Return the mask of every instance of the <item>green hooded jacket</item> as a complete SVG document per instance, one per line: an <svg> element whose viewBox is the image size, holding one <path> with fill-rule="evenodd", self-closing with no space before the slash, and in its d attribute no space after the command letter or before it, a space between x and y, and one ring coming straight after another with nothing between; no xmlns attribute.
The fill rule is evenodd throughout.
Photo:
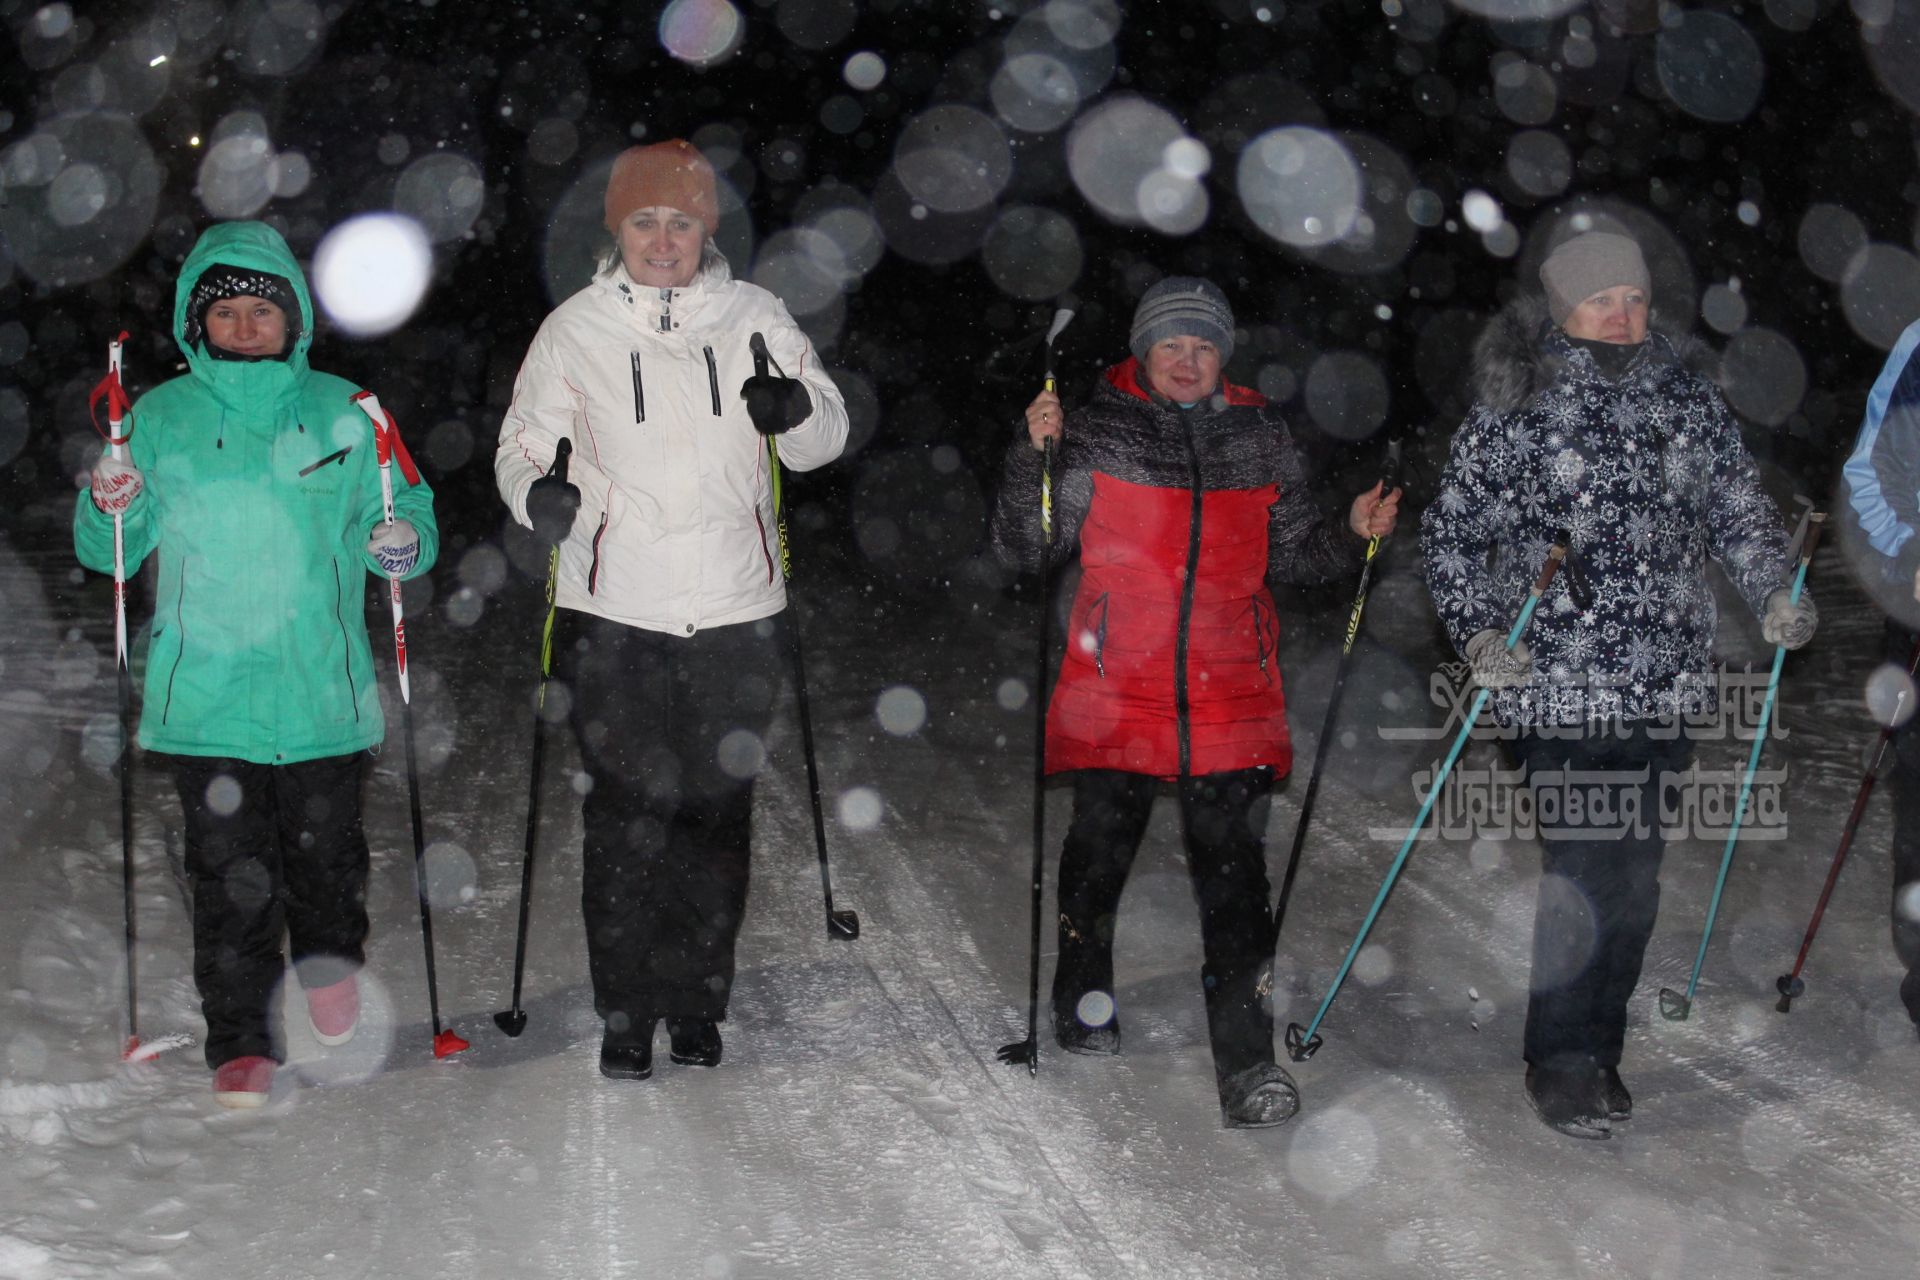
<svg viewBox="0 0 1920 1280"><path fill-rule="evenodd" d="M352 399L359 387L308 367L314 311L304 275L281 235L258 221L217 224L202 235L183 265L176 288L173 331L191 370L143 395L132 407L127 455L146 482L124 515L124 556L128 577L157 550L158 576L138 738L149 750L281 764L347 754L381 742L384 727L366 622L367 573L386 576L365 545L384 512L372 423ZM299 332L286 360L220 360L186 341L188 300L200 276L215 263L273 273L288 281L300 305ZM421 538L414 577L433 565L439 542L430 489L392 468L396 519L409 520ZM113 520L81 492L74 512L75 549L81 564L102 573L114 571Z"/></svg>

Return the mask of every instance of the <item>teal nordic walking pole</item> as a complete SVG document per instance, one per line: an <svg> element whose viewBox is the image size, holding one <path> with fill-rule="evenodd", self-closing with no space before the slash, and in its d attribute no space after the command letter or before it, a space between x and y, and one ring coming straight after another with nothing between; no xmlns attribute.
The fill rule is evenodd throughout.
<svg viewBox="0 0 1920 1280"><path fill-rule="evenodd" d="M1786 652L1784 645L1777 646L1760 716L1739 794L1689 983L1684 994L1662 987L1657 997L1662 1016L1675 1022L1688 1019L1735 851L1747 802L1769 727ZM1825 514L1809 510L1804 514L1793 541L1798 550L1798 561L1791 587L1791 600L1798 603Z"/></svg>
<svg viewBox="0 0 1920 1280"><path fill-rule="evenodd" d="M1471 708L1433 780L1432 785L1327 993L1309 1025L1303 1029L1297 1022L1288 1025L1284 1040L1291 1059L1297 1062L1310 1058L1323 1043L1318 1031L1407 860L1452 767L1458 759L1492 691L1484 685L1477 692ZM1562 532L1553 545L1506 640L1508 651L1519 643L1538 604L1566 558L1568 536Z"/></svg>

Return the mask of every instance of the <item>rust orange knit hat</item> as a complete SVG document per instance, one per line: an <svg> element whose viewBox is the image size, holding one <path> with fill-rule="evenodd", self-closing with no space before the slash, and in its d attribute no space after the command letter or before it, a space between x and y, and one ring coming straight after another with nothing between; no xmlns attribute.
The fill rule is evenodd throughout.
<svg viewBox="0 0 1920 1280"><path fill-rule="evenodd" d="M670 207L698 218L711 238L718 226L718 207L715 174L710 164L692 144L679 138L628 149L615 158L605 196L605 226L617 236L620 225L638 208Z"/></svg>

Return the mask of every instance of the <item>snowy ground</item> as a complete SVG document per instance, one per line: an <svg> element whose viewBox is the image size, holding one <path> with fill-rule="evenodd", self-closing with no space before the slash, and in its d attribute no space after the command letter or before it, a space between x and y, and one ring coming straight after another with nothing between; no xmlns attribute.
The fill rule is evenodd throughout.
<svg viewBox="0 0 1920 1280"><path fill-rule="evenodd" d="M1789 967L1873 734L1857 692L1878 657L1879 625L1829 555L1816 568L1827 619L1813 649L1790 664L1785 705L1792 838L1741 850L1691 1021L1663 1022L1653 992L1686 983L1720 851L1717 841L1677 846L1624 1064L1637 1116L1611 1143L1577 1143L1541 1128L1523 1104L1518 1053L1537 853L1526 843L1423 844L1325 1027L1327 1047L1298 1068L1305 1110L1279 1131L1221 1130L1202 1033L1197 926L1169 803L1161 805L1124 906L1117 957L1127 1051L1114 1061L1045 1054L1038 1079L994 1062L993 1049L1025 1031L1031 715L1002 685L1032 672L1030 606L973 592L947 604L805 588L802 595L838 904L859 910L865 934L851 945L824 936L802 770L790 717L777 730L757 821L756 876L724 1066L709 1073L660 1063L653 1081L619 1085L599 1078L577 907L578 823L568 747L552 754L522 1038L501 1037L489 1016L507 1003L524 810L534 591L516 586L475 627L453 628L436 609L413 625L443 1009L474 1048L446 1063L431 1058L402 778L389 757L368 789L375 862L370 1017L357 1041L328 1055L306 1037L297 994L288 998L292 1068L258 1114L217 1109L197 1047L122 1068L119 849L112 785L88 757L113 711L107 589L71 578L56 538L0 550L0 748L7 762L0 898L0 1277L817 1276L1912 1276L1920 1249L1920 1121L1913 1084L1920 1046L1899 1005L1886 925L1885 800L1871 810L1790 1016L1773 1011L1773 977ZM1380 740L1374 727L1438 719L1424 692L1437 652L1408 537L1400 539L1381 585L1280 958L1280 1021L1311 1016L1395 848L1364 834L1411 818L1409 775L1441 747ZM188 976L187 926L167 854L176 801L151 768L138 781L142 1032L201 1034ZM1295 620L1286 664L1300 755L1310 760L1332 666L1331 616ZM1270 832L1276 882L1303 784L1277 801ZM1742 619L1722 643L1740 661L1767 657ZM1733 768L1745 744L1715 743L1702 764ZM1056 846L1067 797L1049 803Z"/></svg>

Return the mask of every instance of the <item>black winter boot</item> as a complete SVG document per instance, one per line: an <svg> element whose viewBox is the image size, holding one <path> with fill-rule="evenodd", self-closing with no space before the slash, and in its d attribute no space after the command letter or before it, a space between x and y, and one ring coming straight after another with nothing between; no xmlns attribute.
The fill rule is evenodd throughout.
<svg viewBox="0 0 1920 1280"><path fill-rule="evenodd" d="M670 1060L676 1064L715 1068L721 1062L723 1046L717 1024L711 1021L669 1018L667 1024L670 1040Z"/></svg>
<svg viewBox="0 0 1920 1280"><path fill-rule="evenodd" d="M623 1030L615 1031L610 1024L604 1033L600 1052L599 1069L602 1075L610 1079L643 1081L652 1075L652 1040L656 1023L652 1018L632 1020Z"/></svg>
<svg viewBox="0 0 1920 1280"><path fill-rule="evenodd" d="M1632 1119L1633 1100L1623 1081L1617 1068L1609 1066L1601 1068L1603 1094L1608 1120L1616 1122L1623 1122Z"/></svg>
<svg viewBox="0 0 1920 1280"><path fill-rule="evenodd" d="M1223 1124L1229 1128L1255 1128L1276 1126L1285 1122L1298 1112L1300 1101L1297 1086L1286 1071L1275 1063L1262 1063L1234 1073L1221 1080L1219 1086Z"/></svg>
<svg viewBox="0 0 1920 1280"><path fill-rule="evenodd" d="M1558 1070L1528 1065L1525 1078L1525 1088L1530 1103L1543 1123L1560 1133L1583 1139L1606 1139L1610 1137L1607 1102L1604 1096L1599 1070L1591 1067L1573 1070Z"/></svg>
<svg viewBox="0 0 1920 1280"><path fill-rule="evenodd" d="M1070 1010L1064 1012L1056 1006L1053 1013L1053 1030L1057 1044L1066 1052L1083 1055L1104 1056L1116 1055L1120 1052L1121 1033L1116 1013L1111 1015L1106 1023L1098 1026L1089 1026Z"/></svg>

